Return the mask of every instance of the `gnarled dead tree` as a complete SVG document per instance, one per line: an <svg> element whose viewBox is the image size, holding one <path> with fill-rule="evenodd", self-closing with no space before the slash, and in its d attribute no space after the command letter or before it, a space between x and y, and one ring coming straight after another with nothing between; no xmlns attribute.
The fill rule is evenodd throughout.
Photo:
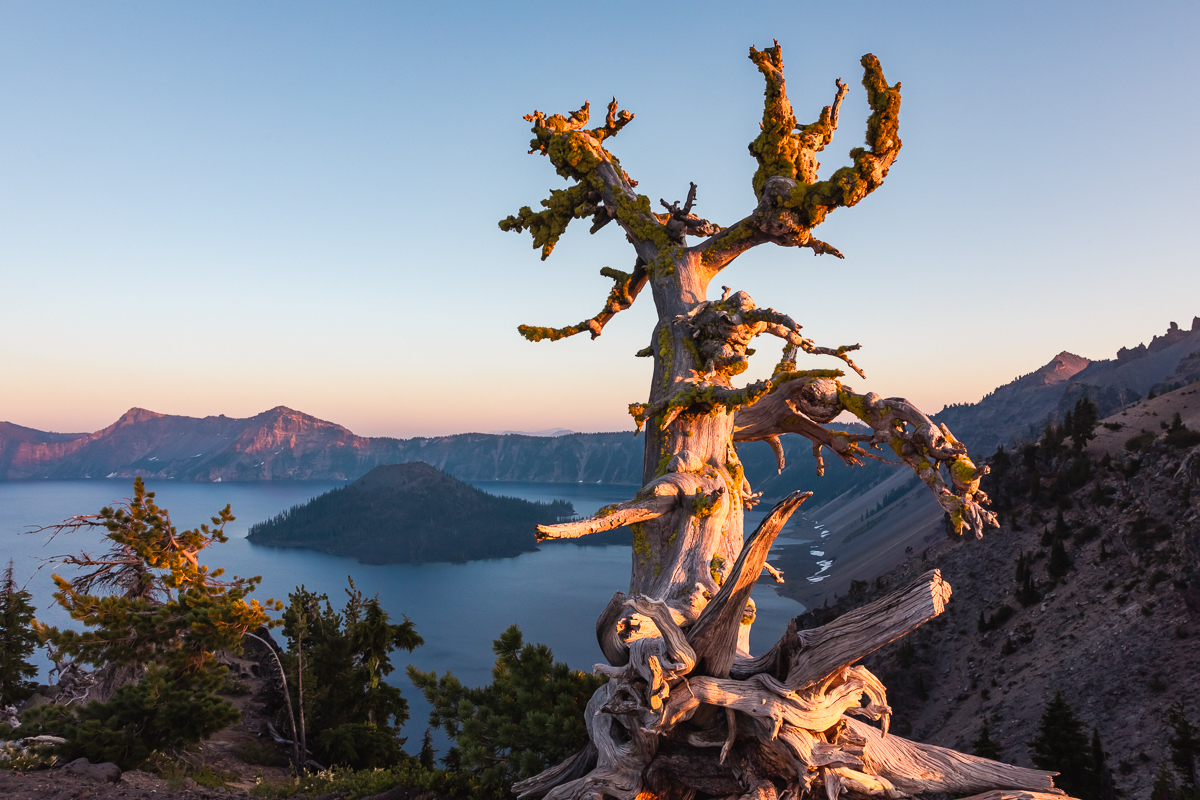
<svg viewBox="0 0 1200 800"><path fill-rule="evenodd" d="M888 736L886 690L857 660L941 612L951 589L935 570L907 589L815 631L790 630L771 651L753 658L746 649L754 612L750 594L778 532L810 493L796 492L779 503L749 537L743 538L743 511L757 502L737 457L736 442L766 440L783 463L779 436L792 432L810 439L819 463L824 448L853 465L885 447L926 481L958 531L997 525L978 486L982 474L953 435L905 400L853 392L840 382L841 369L797 370L799 353L834 357L862 376L849 354L859 346L824 347L803 336L795 320L725 287L719 299L708 300L709 283L741 253L766 242L842 258L838 249L813 237L812 230L834 209L855 205L882 184L902 145L897 133L900 83L889 86L874 55L861 59L870 109L865 147L851 150L852 164L819 181L817 155L832 140L847 87L838 80L833 102L812 125L798 125L787 96L779 45L749 54L767 82L762 131L749 147L759 165L752 181L758 205L727 228L696 216L694 183L682 204L660 201L660 213L604 145L634 118L612 101L603 124L590 128L589 105L567 115L534 112L532 150L548 157L568 187L500 222L502 230L529 231L545 259L573 219L591 218L594 232L615 221L636 252L632 271L602 270L615 284L599 314L564 328L520 327L530 341L555 340L586 331L594 338L648 286L659 315L651 345L638 354L655 358L649 399L629 406L637 425L647 427L643 487L630 501L601 509L593 518L538 528L542 538L572 538L627 525L634 531L633 568L629 594L618 592L597 621L597 637L608 663L595 668L611 678L586 709L590 745L564 763L514 787L522 797L573 798L809 797L819 795L902 797L929 792L1024 797L1055 792L1050 773L1010 766ZM765 333L784 341L784 355L770 379L738 387L733 380L747 368L751 341ZM868 425L870 433L850 434L823 427L846 410Z"/></svg>

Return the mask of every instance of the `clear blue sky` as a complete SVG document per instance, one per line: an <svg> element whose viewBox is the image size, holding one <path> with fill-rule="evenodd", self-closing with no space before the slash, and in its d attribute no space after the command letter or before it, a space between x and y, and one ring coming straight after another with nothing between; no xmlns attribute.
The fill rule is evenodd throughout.
<svg viewBox="0 0 1200 800"><path fill-rule="evenodd" d="M649 296L609 325L603 337L533 345L516 335L518 323L562 326L598 312L609 285L600 267L629 268L633 256L614 225L591 238L581 223L543 264L525 236L501 233L496 220L564 185L544 159L527 155L526 113L602 106L613 94L638 116L611 147L650 198L682 199L690 179L699 183L699 214L727 225L751 210L753 161L745 150L761 115L762 80L746 56L749 45L783 44L790 94L802 122L814 120L840 76L852 86L823 174L843 165L862 140L866 113L858 59L868 51L880 56L889 81L903 81L902 152L884 187L855 208L836 211L817 233L847 254L844 261L766 246L740 258L719 280L795 317L820 344L862 343L863 389L907 397L928 410L974 399L1064 350L1104 359L1200 312L1198 163L1200 6L1193 3L805 3L776 3L73 3L0 2L0 419L58 432L100 429L132 405L178 414L247 416L283 403L371 435L430 435L470 430L632 427L624 407L646 396L650 364L631 355L648 342L653 316ZM777 359L769 345L749 378L763 375Z"/></svg>

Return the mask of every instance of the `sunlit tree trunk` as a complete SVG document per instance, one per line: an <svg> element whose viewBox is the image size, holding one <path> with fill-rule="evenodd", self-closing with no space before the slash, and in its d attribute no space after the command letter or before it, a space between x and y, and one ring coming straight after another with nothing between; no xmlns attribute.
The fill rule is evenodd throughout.
<svg viewBox="0 0 1200 800"><path fill-rule="evenodd" d="M567 328L520 327L530 341L555 340L587 331L594 338L649 285L658 318L649 346L637 355L655 359L649 397L629 410L647 434L642 488L630 501L603 508L589 519L538 528L541 538L572 538L628 525L634 534L630 591L616 593L597 621L597 639L608 662L594 669L611 677L586 710L591 744L572 759L514 787L520 795L558 798L740 796L746 798L852 794L886 796L1019 790L1023 799L1054 791L1050 774L1001 764L885 735L890 714L883 685L855 661L941 612L951 590L935 570L910 587L818 630L796 631L794 625L771 651L753 658L746 648L754 613L749 591L765 568L770 546L791 515L811 493L797 490L775 506L749 537L743 529L744 511L757 502L737 456L737 442L766 440L782 462L781 434L794 432L811 440L819 462L825 449L853 465L882 451L908 465L928 484L956 527L977 533L996 523L978 486L982 475L953 436L904 399L854 393L839 382L845 368L863 374L848 356L858 345L826 348L802 336L796 321L726 287L710 300L710 284L740 253L760 244L810 248L817 255L843 256L811 233L831 210L855 205L881 184L898 153L899 84L889 86L874 55L861 59L870 108L866 147L852 150L853 165L818 181L816 154L832 140L846 86L837 80L834 101L812 125L798 125L787 98L779 45L749 54L767 82L762 131L749 147L759 164L752 183L759 202L745 218L725 228L695 215L696 185L681 203L661 200L659 213L603 144L634 118L612 101L603 125L588 130L589 106L565 116L533 112L532 153L545 154L569 186L544 200L541 212L526 207L500 223L504 230L529 231L545 259L571 220L591 217L593 233L615 221L635 250L632 271L602 270L615 284L599 314ZM764 333L784 340L784 356L769 379L739 386L734 381L747 368L751 341ZM870 427L853 435L823 427L846 410ZM838 369L797 369L800 352L839 359ZM878 721L878 729L852 716Z"/></svg>

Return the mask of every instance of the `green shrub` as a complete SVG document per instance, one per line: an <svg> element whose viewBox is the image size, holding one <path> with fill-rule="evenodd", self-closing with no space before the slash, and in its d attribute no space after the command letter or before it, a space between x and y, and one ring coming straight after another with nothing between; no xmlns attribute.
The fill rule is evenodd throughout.
<svg viewBox="0 0 1200 800"><path fill-rule="evenodd" d="M61 736L67 740L60 752L66 758L87 757L92 763L113 762L125 769L142 763L156 751L167 751L183 745L195 743L240 719L232 704L215 697L223 676L218 670L182 677L159 665L152 665L139 683L121 686L108 702L93 702L78 708L44 704L27 712L16 735L23 737L45 733Z"/></svg>
<svg viewBox="0 0 1200 800"><path fill-rule="evenodd" d="M173 791L178 791L183 788L184 780L189 778L199 785L211 789L227 789L227 784L238 780L238 774L231 772L220 772L207 765L195 767L183 761L172 761L164 764L157 770L158 777L167 781L168 787Z"/></svg>
<svg viewBox="0 0 1200 800"><path fill-rule="evenodd" d="M301 794L311 797L340 793L347 800L352 800L382 793L395 787L409 787L445 797L476 797L477 785L471 776L461 773L425 768L410 759L387 769L349 770L332 769L275 782L259 779L250 796L268 798L286 798Z"/></svg>
<svg viewBox="0 0 1200 800"><path fill-rule="evenodd" d="M250 693L251 689L248 683L230 674L226 674L223 681L219 694L226 696L243 696Z"/></svg>
<svg viewBox="0 0 1200 800"><path fill-rule="evenodd" d="M255 766L278 767L287 767L290 763L290 757L272 743L261 741L251 741L240 746L235 753L243 763Z"/></svg>
<svg viewBox="0 0 1200 800"><path fill-rule="evenodd" d="M1190 448L1200 444L1200 431L1194 431L1189 429L1184 425L1178 412L1176 412L1170 426L1164 426L1168 429L1164 441L1170 446L1180 448Z"/></svg>
<svg viewBox="0 0 1200 800"><path fill-rule="evenodd" d="M1131 452L1139 452L1151 444L1156 437L1154 433L1150 431L1144 430L1142 432L1128 439L1125 444L1125 449Z"/></svg>

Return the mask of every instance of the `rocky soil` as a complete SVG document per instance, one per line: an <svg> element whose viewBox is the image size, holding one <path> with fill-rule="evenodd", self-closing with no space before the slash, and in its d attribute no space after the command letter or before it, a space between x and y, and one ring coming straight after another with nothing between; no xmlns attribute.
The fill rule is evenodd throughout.
<svg viewBox="0 0 1200 800"><path fill-rule="evenodd" d="M891 728L901 735L970 752L985 718L992 738L1004 747L1002 759L1027 767L1032 764L1027 743L1036 737L1042 708L1060 690L1089 730L1098 727L1118 786L1131 798L1148 797L1155 770L1168 758L1167 707L1181 700L1192 723L1200 723L1200 446L1187 450L1166 445L1161 429L1157 440L1137 454L1118 449L1107 466L1094 460L1090 479L1053 504L1028 502L1028 476L1016 453L1007 475L992 476L987 487L1002 508L1003 527L980 541L947 538L923 550L914 550L905 563L871 583L863 581L829 609L810 612L801 627L811 627L906 583L930 568L938 567L955 591L944 615L867 659L867 666L884 680L895 715ZM1049 547L1059 508L1070 531L1064 545L1074 567L1058 581L1048 575ZM1025 606L1017 598L1016 564L1022 552L1028 555L1040 600ZM1041 465L1038 478L1047 487L1054 480Z"/></svg>

